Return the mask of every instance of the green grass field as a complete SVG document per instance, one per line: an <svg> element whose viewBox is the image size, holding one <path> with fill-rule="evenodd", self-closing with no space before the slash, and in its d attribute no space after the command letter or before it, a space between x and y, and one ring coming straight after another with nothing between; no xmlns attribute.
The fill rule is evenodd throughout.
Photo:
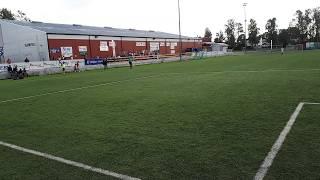
<svg viewBox="0 0 320 180"><path fill-rule="evenodd" d="M92 71L80 73L34 77L19 81L8 80L0 81L0 141L47 153L100 168L143 179L253 179L265 157L299 103L304 101L313 102L320 102L320 51L302 52L283 55L277 54L259 54L213 58L194 61L168 63L153 65L136 66L133 70L126 68L117 68L104 71ZM265 179L320 179L320 127L319 116L320 106L314 105L303 109ZM50 160L0 146L0 179L114 179L111 177L98 174ZM2 101L29 96L30 98L7 102ZM50 94L50 93L69 89L75 90Z"/></svg>

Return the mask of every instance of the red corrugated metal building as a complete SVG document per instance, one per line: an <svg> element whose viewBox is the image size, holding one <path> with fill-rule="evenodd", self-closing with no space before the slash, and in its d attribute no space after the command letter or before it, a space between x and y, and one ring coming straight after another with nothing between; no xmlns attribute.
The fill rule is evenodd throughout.
<svg viewBox="0 0 320 180"><path fill-rule="evenodd" d="M64 59L100 58L126 56L130 53L133 53L137 55L145 55L157 53L164 54L180 54L180 48L179 37L178 35L154 31L146 31L131 29L119 29L108 27L97 27L78 25L55 24L38 22L26 22L12 21L13 23L46 32L47 36L49 56L51 60ZM202 40L199 38L195 38L182 36L182 51L185 52L195 48L199 49L202 45Z"/></svg>

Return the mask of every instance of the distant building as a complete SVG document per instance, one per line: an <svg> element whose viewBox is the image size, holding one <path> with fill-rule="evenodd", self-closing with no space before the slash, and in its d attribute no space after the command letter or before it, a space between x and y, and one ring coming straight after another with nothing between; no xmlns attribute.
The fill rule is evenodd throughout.
<svg viewBox="0 0 320 180"><path fill-rule="evenodd" d="M53 24L49 23L0 20L0 56L3 59L10 59L14 62L22 62L27 58L31 61L42 61L64 59L102 58L120 56L126 56L130 53L139 54L139 55L156 53L165 54L180 54L179 35L153 31L146 31L131 29L119 29L108 27L97 27L78 25ZM187 49L202 48L202 39L182 36L182 50L184 53Z"/></svg>
<svg viewBox="0 0 320 180"><path fill-rule="evenodd" d="M228 48L228 44L223 43L207 42L203 42L203 48L207 50L208 51L223 52L227 52Z"/></svg>

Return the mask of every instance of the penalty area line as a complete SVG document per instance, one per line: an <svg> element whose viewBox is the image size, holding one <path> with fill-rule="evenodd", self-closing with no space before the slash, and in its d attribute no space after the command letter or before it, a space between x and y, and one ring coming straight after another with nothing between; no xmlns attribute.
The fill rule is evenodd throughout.
<svg viewBox="0 0 320 180"><path fill-rule="evenodd" d="M273 145L267 156L265 158L259 169L254 178L254 180L263 180L272 164L274 160L282 146L286 138L293 126L304 105L320 105L320 103L301 102L296 108L294 112L291 116L289 120L276 141Z"/></svg>
<svg viewBox="0 0 320 180"><path fill-rule="evenodd" d="M65 164L83 169L89 171L105 175L114 177L119 179L128 180L141 180L138 178L136 178L121 174L99 168L98 168L81 163L73 161L59 157L49 154L29 149L15 145L0 141L0 146L3 146L9 148L26 153L41 157L51 160L59 162Z"/></svg>

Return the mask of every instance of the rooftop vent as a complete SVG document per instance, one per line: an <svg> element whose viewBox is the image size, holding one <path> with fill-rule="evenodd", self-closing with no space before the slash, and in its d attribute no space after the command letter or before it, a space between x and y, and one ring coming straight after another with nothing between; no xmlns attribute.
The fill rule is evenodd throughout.
<svg viewBox="0 0 320 180"><path fill-rule="evenodd" d="M31 23L42 23L44 22L36 21L31 21Z"/></svg>
<svg viewBox="0 0 320 180"><path fill-rule="evenodd" d="M106 27L103 28L109 29L113 29L113 27L104 26Z"/></svg>
<svg viewBox="0 0 320 180"><path fill-rule="evenodd" d="M137 29L130 29L132 28L128 29L131 31L135 31Z"/></svg>
<svg viewBox="0 0 320 180"><path fill-rule="evenodd" d="M81 27L83 25L77 24L73 24L73 26L77 27Z"/></svg>

